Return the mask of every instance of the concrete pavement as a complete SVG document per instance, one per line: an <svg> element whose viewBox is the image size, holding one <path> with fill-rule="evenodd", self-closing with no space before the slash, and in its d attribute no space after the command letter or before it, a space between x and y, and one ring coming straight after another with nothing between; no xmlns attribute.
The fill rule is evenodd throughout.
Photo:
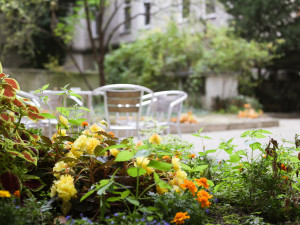
<svg viewBox="0 0 300 225"><path fill-rule="evenodd" d="M250 129L243 129L239 130L232 130L209 132L203 132L202 134L210 137L213 139L203 139L203 144L201 139L190 134L182 134L182 139L194 144L193 152L196 153L203 150L204 145L206 150L217 149L219 145L222 141L222 139L227 140L234 138L232 144L238 145L237 149L243 149L250 148L243 142L247 139L240 137L243 132ZM279 126L275 127L261 128L272 132L272 134L266 134L267 138L258 139L259 142L263 144L267 144L270 138L276 139L281 144L283 139L294 142L295 133L300 135L300 119L279 119ZM223 152L217 156L217 160L223 159L227 159L228 157L227 153Z"/></svg>

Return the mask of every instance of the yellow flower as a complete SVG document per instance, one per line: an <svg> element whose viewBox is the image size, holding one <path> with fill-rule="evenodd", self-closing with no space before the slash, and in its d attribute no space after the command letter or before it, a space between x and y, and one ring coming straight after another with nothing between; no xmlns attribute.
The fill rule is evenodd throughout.
<svg viewBox="0 0 300 225"><path fill-rule="evenodd" d="M88 130L85 130L81 133L84 135L91 136L92 135L90 131L91 130L86 129Z"/></svg>
<svg viewBox="0 0 300 225"><path fill-rule="evenodd" d="M63 116L59 116L59 121L60 119L61 124L67 127L68 125L68 120Z"/></svg>
<svg viewBox="0 0 300 225"><path fill-rule="evenodd" d="M107 122L105 120L101 120L99 123L102 125L107 126Z"/></svg>
<svg viewBox="0 0 300 225"><path fill-rule="evenodd" d="M90 125L90 130L95 133L100 131L104 131L104 129L95 123L95 125L94 123L91 127Z"/></svg>
<svg viewBox="0 0 300 225"><path fill-rule="evenodd" d="M150 167L143 168L146 170L146 171L148 175L149 175L155 171L154 168Z"/></svg>
<svg viewBox="0 0 300 225"><path fill-rule="evenodd" d="M89 155L93 155L94 154L94 150L99 144L100 146L100 141L98 139L94 138L88 138L87 143L87 145L86 150Z"/></svg>
<svg viewBox="0 0 300 225"><path fill-rule="evenodd" d="M183 180L187 179L187 173L184 171L181 170L177 171L177 172L175 176L179 179Z"/></svg>
<svg viewBox="0 0 300 225"><path fill-rule="evenodd" d="M177 192L178 193L182 192L181 191L180 187L176 185L173 185L173 191Z"/></svg>
<svg viewBox="0 0 300 225"><path fill-rule="evenodd" d="M57 178L59 178L60 174L60 172L68 172L68 166L69 168L68 164L62 161L58 162L57 162L54 167L53 170L54 174L53 175Z"/></svg>
<svg viewBox="0 0 300 225"><path fill-rule="evenodd" d="M171 223L176 223L176 225L184 224L185 222L184 220L188 219L191 217L187 215L188 213L189 212L182 213L184 212L180 212L176 213L176 214L174 218L172 222L171 220Z"/></svg>
<svg viewBox="0 0 300 225"><path fill-rule="evenodd" d="M159 145L161 143L162 139L158 134L154 133L149 139L149 142L153 144Z"/></svg>
<svg viewBox="0 0 300 225"><path fill-rule="evenodd" d="M158 185L156 185L157 193L160 194L160 195L168 192L168 189L166 188L162 188Z"/></svg>
<svg viewBox="0 0 300 225"><path fill-rule="evenodd" d="M120 151L118 149L114 148L109 150L111 155L114 155L112 156L117 157L117 155L118 155Z"/></svg>
<svg viewBox="0 0 300 225"><path fill-rule="evenodd" d="M181 168L180 163L180 159L175 157L172 157L172 161L173 167L175 171L176 172L180 170Z"/></svg>
<svg viewBox="0 0 300 225"><path fill-rule="evenodd" d="M58 135L63 136L68 136L66 134L66 130L64 129L60 129L57 131Z"/></svg>
<svg viewBox="0 0 300 225"><path fill-rule="evenodd" d="M51 196L52 196L56 195L53 193L57 193L58 197L60 197L63 201L64 202L68 202L77 192L74 185L74 179L71 175L67 174L66 175L62 175L58 181L54 182L54 187L51 188Z"/></svg>
<svg viewBox="0 0 300 225"><path fill-rule="evenodd" d="M136 158L136 162L135 166L144 168L147 167L148 163L149 165L150 160L144 157L138 157Z"/></svg>
<svg viewBox="0 0 300 225"><path fill-rule="evenodd" d="M88 137L84 135L82 135L77 138L72 146L71 151L76 158L78 158L86 151L87 145Z"/></svg>
<svg viewBox="0 0 300 225"><path fill-rule="evenodd" d="M56 142L57 140L58 142L58 137L57 139L58 135L59 134L55 133L52 135L52 140Z"/></svg>
<svg viewBox="0 0 300 225"><path fill-rule="evenodd" d="M2 197L10 198L11 196L10 192L5 190L0 190L0 197L1 197L4 198Z"/></svg>

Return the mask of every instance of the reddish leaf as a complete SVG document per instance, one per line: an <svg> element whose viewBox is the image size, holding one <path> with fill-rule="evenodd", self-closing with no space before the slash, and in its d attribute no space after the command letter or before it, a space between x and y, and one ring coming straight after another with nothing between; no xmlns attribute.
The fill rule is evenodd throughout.
<svg viewBox="0 0 300 225"><path fill-rule="evenodd" d="M5 82L9 84L16 90L20 90L19 84L18 83L15 79L9 78L4 78Z"/></svg>
<svg viewBox="0 0 300 225"><path fill-rule="evenodd" d="M6 77L6 74L2 73L0 73L0 79L3 79L1 78Z"/></svg>
<svg viewBox="0 0 300 225"><path fill-rule="evenodd" d="M31 105L27 105L27 109L28 109L33 112L39 113L39 111L36 107Z"/></svg>
<svg viewBox="0 0 300 225"><path fill-rule="evenodd" d="M3 94L2 92L3 97L10 98L11 99L15 97L15 92L11 91L7 89L4 89Z"/></svg>
<svg viewBox="0 0 300 225"><path fill-rule="evenodd" d="M39 179L32 179L28 180L24 182L23 181L23 185L27 187L31 190L34 191L38 191L42 189L46 184Z"/></svg>
<svg viewBox="0 0 300 225"><path fill-rule="evenodd" d="M37 164L37 158L32 156L29 152L25 151L24 150L21 154L23 155L24 159L25 159L29 162L31 162L35 164L36 166Z"/></svg>
<svg viewBox="0 0 300 225"><path fill-rule="evenodd" d="M14 192L21 189L21 182L19 178L14 174L10 172L6 172L2 174L1 175L0 179L3 189L7 190L11 193L15 193Z"/></svg>
<svg viewBox="0 0 300 225"><path fill-rule="evenodd" d="M13 104L21 108L25 107L25 104L24 104L20 101L18 99L14 99L13 102Z"/></svg>
<svg viewBox="0 0 300 225"><path fill-rule="evenodd" d="M5 113L1 113L1 117L4 121L8 121L10 119L9 115L8 115Z"/></svg>

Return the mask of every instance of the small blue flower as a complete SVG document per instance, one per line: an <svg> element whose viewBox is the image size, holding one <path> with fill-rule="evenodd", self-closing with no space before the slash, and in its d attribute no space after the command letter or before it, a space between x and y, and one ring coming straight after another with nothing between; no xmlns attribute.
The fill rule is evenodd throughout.
<svg viewBox="0 0 300 225"><path fill-rule="evenodd" d="M116 222L112 221L111 220L111 224L114 224Z"/></svg>
<svg viewBox="0 0 300 225"><path fill-rule="evenodd" d="M207 212L205 213L209 213L209 210L208 209L204 210Z"/></svg>
<svg viewBox="0 0 300 225"><path fill-rule="evenodd" d="M83 217L83 213L80 213L80 217L82 218Z"/></svg>
<svg viewBox="0 0 300 225"><path fill-rule="evenodd" d="M109 219L111 217L107 216L106 215L105 219Z"/></svg>
<svg viewBox="0 0 300 225"><path fill-rule="evenodd" d="M124 214L122 217L124 220L126 218Z"/></svg>
<svg viewBox="0 0 300 225"><path fill-rule="evenodd" d="M216 197L214 200L215 203L218 203L218 199Z"/></svg>
<svg viewBox="0 0 300 225"><path fill-rule="evenodd" d="M119 214L118 213L114 213L114 216L118 217Z"/></svg>
<svg viewBox="0 0 300 225"><path fill-rule="evenodd" d="M66 218L66 220L69 220L71 217L69 214Z"/></svg>
<svg viewBox="0 0 300 225"><path fill-rule="evenodd" d="M18 209L21 207L17 206L14 208Z"/></svg>
<svg viewBox="0 0 300 225"><path fill-rule="evenodd" d="M144 222L146 220L143 218L139 221Z"/></svg>

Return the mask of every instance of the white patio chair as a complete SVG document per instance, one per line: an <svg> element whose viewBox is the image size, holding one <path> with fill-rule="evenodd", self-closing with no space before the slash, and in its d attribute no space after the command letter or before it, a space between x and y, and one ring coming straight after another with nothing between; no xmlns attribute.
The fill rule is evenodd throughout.
<svg viewBox="0 0 300 225"><path fill-rule="evenodd" d="M151 105L153 97L153 93L152 90L142 86L131 84L114 84L96 88L93 92L94 95L103 95L104 98L105 116L108 125L108 129L116 132L121 131L126 131L127 137L130 130L131 132L136 131L137 136L140 137L139 131L141 127L140 123L142 106L142 99L145 94L147 94L149 103Z"/></svg>
<svg viewBox="0 0 300 225"><path fill-rule="evenodd" d="M142 103L144 106L149 105L150 109L150 116L159 123L156 124L159 126L166 126L166 133L170 135L170 130L172 126L176 126L178 135L180 136L181 135L180 124L180 117L182 110L182 106L183 102L187 97L188 96L186 92L177 90L168 90L170 91L165 91L155 92L154 95L153 102L151 105L149 101L150 96L148 95L144 96L143 99L143 103ZM174 122L171 121L171 118L174 114L176 121Z"/></svg>
<svg viewBox="0 0 300 225"><path fill-rule="evenodd" d="M48 135L51 135L52 133L52 127L56 126L57 124L57 120L55 119L44 119L36 121L36 122L29 119L30 118L25 118L23 117L21 121L23 123L24 123L26 128L32 128L47 129ZM30 102L28 103L36 107L41 111L43 110L43 104L38 97L33 94L27 92L21 91L20 91L15 95L19 98L24 98L29 100Z"/></svg>

